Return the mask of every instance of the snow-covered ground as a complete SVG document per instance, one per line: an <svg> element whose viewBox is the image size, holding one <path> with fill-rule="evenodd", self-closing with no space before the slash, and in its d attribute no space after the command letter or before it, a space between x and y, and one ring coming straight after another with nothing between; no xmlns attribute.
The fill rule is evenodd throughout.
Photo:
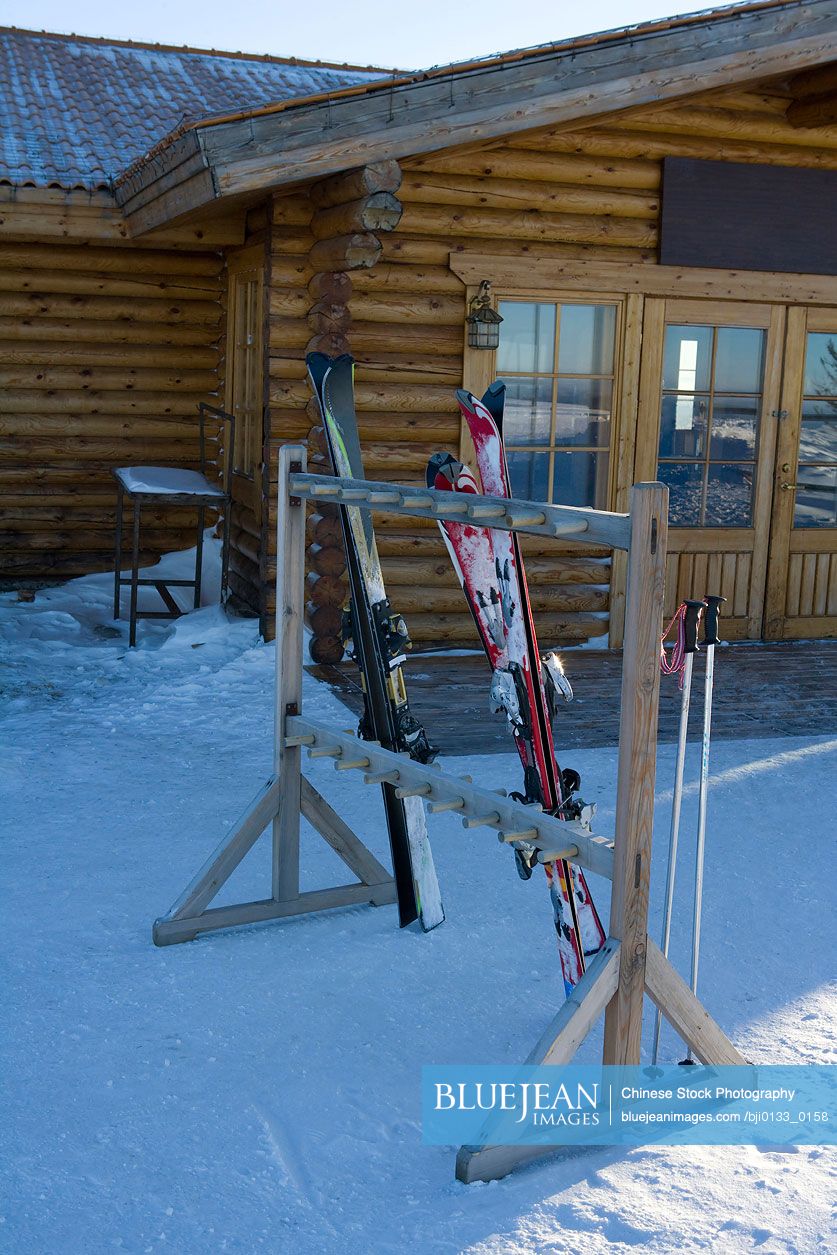
<svg viewBox="0 0 837 1255"><path fill-rule="evenodd" d="M111 1252L392 1252L453 1253L692 1251L827 1252L835 1249L827 1212L834 1193L834 1154L826 1148L779 1154L748 1147L615 1150L544 1162L493 1185L462 1186L453 1180L453 1152L420 1141L420 1069L424 1063L501 1063L522 1060L563 997L547 893L540 881L521 883L491 830L465 831L452 816L433 817L431 831L448 921L432 934L397 929L394 908L360 908L219 934L160 950L151 945L150 922L167 909L270 772L274 650L258 641L255 625L208 606L173 625L142 624L139 649L127 650L126 624L110 621L110 579L100 575L39 594L31 605L0 596L4 858L5 1190L0 1246L18 1255ZM812 738L716 743L713 754L700 994L748 1058L768 1062L834 1062L833 783L837 741ZM355 776L315 762L306 767L315 783L382 859L387 848L379 801ZM616 762L615 748L573 753L601 832L611 826ZM673 958L687 972L689 874L697 798L687 790ZM652 929L659 930L674 746L661 747ZM218 903L269 894L268 849L264 838L229 882ZM345 868L309 829L303 836L303 888L345 882ZM451 765L492 786L517 784L516 758L474 756ZM325 686L307 680L306 711L348 727L352 718ZM668 1033L662 1057L676 1061L683 1047ZM601 911L607 910L607 884L593 881ZM589 1040L581 1059L595 1059L598 1041Z"/></svg>

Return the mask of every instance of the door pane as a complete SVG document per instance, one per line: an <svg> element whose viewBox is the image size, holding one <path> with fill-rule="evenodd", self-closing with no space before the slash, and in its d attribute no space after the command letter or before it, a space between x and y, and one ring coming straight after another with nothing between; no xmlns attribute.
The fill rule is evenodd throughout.
<svg viewBox="0 0 837 1255"><path fill-rule="evenodd" d="M829 467L799 466L797 477L796 504L794 523L795 527L837 527L837 466Z"/></svg>
<svg viewBox="0 0 837 1255"><path fill-rule="evenodd" d="M760 392L764 366L764 332L758 329L734 327L719 327L717 335L714 387L715 392L755 393Z"/></svg>
<svg viewBox="0 0 837 1255"><path fill-rule="evenodd" d="M804 391L805 396L837 396L837 333L810 333L807 338L807 346Z"/></svg>
<svg viewBox="0 0 837 1255"><path fill-rule="evenodd" d="M610 374L613 368L616 320L616 310L614 306L591 305L561 305L558 369L559 374Z"/></svg>
<svg viewBox="0 0 837 1255"><path fill-rule="evenodd" d="M685 392L709 391L711 375L713 328L705 326L679 326L671 325L666 328L663 380L663 389Z"/></svg>
<svg viewBox="0 0 837 1255"><path fill-rule="evenodd" d="M504 436L508 445L549 445L552 413L552 379L512 379L507 381L506 404L504 419Z"/></svg>
<svg viewBox="0 0 837 1255"><path fill-rule="evenodd" d="M577 452L556 452L554 464L552 500L555 504L606 508L608 476L608 453Z"/></svg>
<svg viewBox="0 0 837 1255"><path fill-rule="evenodd" d="M558 379L555 436L555 445L582 445L608 448L610 441L610 428L612 385L610 380L592 379Z"/></svg>
<svg viewBox="0 0 837 1255"><path fill-rule="evenodd" d="M754 465L735 463L711 463L708 472L704 525L712 527L747 527L751 525L751 508L754 472Z"/></svg>
<svg viewBox="0 0 837 1255"><path fill-rule="evenodd" d="M799 454L800 462L826 462L837 460L837 414L831 417L807 418L803 412L800 435Z"/></svg>
<svg viewBox="0 0 837 1255"><path fill-rule="evenodd" d="M670 491L669 508L669 521L672 526L698 526L700 522L702 491L703 463L690 463L664 462L659 464L658 476L660 481L667 485Z"/></svg>
<svg viewBox="0 0 837 1255"><path fill-rule="evenodd" d="M507 454L510 479L513 495L527 500L542 501L548 500L549 475L549 454L520 451L511 451Z"/></svg>
<svg viewBox="0 0 837 1255"><path fill-rule="evenodd" d="M662 406L659 457L701 458L705 455L709 405L709 396L680 395L676 396L668 395L663 398Z"/></svg>
<svg viewBox="0 0 837 1255"><path fill-rule="evenodd" d="M756 328L669 325L666 329L658 472L659 478L672 486L671 523L676 526L750 527L751 522L765 354L766 332ZM685 464L692 458L696 464L690 468Z"/></svg>
<svg viewBox="0 0 837 1255"><path fill-rule="evenodd" d="M754 462L756 450L756 437L758 418L758 402L756 397L746 398L715 397L712 411L710 459L746 460Z"/></svg>
<svg viewBox="0 0 837 1255"><path fill-rule="evenodd" d="M499 311L503 318L497 360L498 373L509 372L530 374L551 372L553 368L554 352L556 305L552 304L501 301L499 305Z"/></svg>

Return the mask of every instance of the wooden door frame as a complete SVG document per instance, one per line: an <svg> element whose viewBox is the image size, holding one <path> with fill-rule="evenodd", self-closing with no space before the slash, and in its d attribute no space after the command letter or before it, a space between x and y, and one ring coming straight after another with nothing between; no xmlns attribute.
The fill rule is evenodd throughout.
<svg viewBox="0 0 837 1255"><path fill-rule="evenodd" d="M745 614L747 638L754 639L761 637L770 535L770 521L778 412L780 404L785 315L784 306L758 302L670 297L657 297L646 300L644 325L635 478L640 482L657 478L665 326L672 325L750 326L766 332L764 374L755 466L752 523L749 528L669 528L669 551L673 554L715 549L752 554ZM693 590L697 596L714 590Z"/></svg>
<svg viewBox="0 0 837 1255"><path fill-rule="evenodd" d="M266 432L266 406L264 400L265 387L267 338L265 334L268 285L266 281L266 249L264 243L258 243L227 253L227 288L225 406L229 412L233 412L235 333L235 285L238 280L252 278L258 282L261 301L261 310L256 323L256 357L261 363L262 386L259 391L261 418L258 428L258 445L253 445L253 475L244 474L234 468L232 477L233 497L252 510L257 523L261 523L263 500L263 469Z"/></svg>
<svg viewBox="0 0 837 1255"><path fill-rule="evenodd" d="M773 482L771 531L765 613L765 638L773 639L822 635L823 627L837 632L837 615L790 616L786 614L791 577L791 558L794 553L829 555L835 552L834 528L794 528L796 494L782 489L782 482L795 483L797 478L805 365L808 333L832 330L837 324L837 309L796 305L788 308L781 404L782 417L779 427Z"/></svg>

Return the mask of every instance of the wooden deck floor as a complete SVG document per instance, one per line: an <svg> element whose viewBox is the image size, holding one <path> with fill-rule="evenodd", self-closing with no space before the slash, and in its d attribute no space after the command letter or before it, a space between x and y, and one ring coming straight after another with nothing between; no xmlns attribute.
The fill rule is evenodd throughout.
<svg viewBox="0 0 837 1255"><path fill-rule="evenodd" d="M738 644L716 649L712 737L726 739L837 734L837 641L772 644ZM508 753L512 744L505 720L488 711L489 670L483 656L412 656L405 669L411 708L427 729L430 739L447 754ZM617 744L622 654L605 651L567 651L563 660L575 691L575 701L561 708L554 725L557 750ZM363 702L355 665L344 662L338 666L310 667L309 671L328 683L354 713L359 715ZM661 741L676 742L681 700L675 677L662 676L659 731ZM688 739L701 738L704 677L704 656L698 655L695 665Z"/></svg>

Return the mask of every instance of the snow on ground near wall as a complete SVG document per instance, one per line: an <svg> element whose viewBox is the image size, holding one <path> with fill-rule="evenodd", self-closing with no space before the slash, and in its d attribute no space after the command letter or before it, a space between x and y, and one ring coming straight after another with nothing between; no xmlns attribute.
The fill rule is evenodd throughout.
<svg viewBox="0 0 837 1255"><path fill-rule="evenodd" d="M827 1205L833 1193L832 1152L763 1153L753 1148L612 1150L543 1163L498 1183L466 1187L453 1181L453 1151L420 1144L419 1083L424 1063L517 1061L524 1057L563 996L546 884L520 882L491 830L465 831L451 815L433 817L430 827L448 921L431 935L396 928L394 908L359 908L212 936L161 950L150 944L150 922L171 904L271 770L273 649L258 642L255 625L208 606L173 625L142 624L138 650L126 649L126 624L110 622L110 578L101 575L40 594L31 606L0 596L3 704L5 1077L9 1080L3 1246L17 1253L179 1252L400 1252L455 1253L694 1251L826 1252L829 1248ZM826 982L834 970L832 846L834 742L814 738L718 743L713 753L701 983L705 1002L748 1058L767 1061L834 1061L833 1000ZM380 803L356 776L313 762L305 770L382 859L386 846ZM612 823L616 751L600 749L572 754L602 832ZM674 746L661 747L652 929L659 932ZM697 798L691 785L686 795L674 959L688 969L688 884ZM344 882L344 866L309 829L303 836L303 888ZM266 896L270 886L265 839L236 873L219 901ZM517 760L511 755L452 760L454 768L490 785L516 786ZM324 686L306 680L306 711L348 728L352 718ZM591 877L601 912L607 912L607 885ZM666 1034L663 1057L679 1059L683 1047ZM598 1042L590 1039L582 1057L594 1059ZM697 775L696 745L686 772Z"/></svg>

